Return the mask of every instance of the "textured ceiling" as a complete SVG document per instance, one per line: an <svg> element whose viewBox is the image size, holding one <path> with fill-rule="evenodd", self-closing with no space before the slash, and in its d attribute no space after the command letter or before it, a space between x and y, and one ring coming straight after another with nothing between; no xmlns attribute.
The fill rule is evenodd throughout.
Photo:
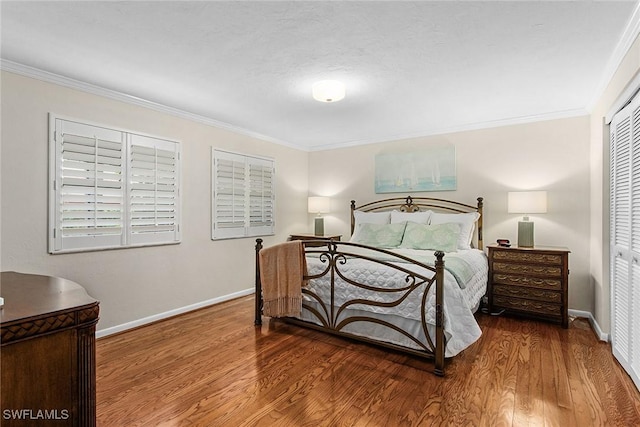
<svg viewBox="0 0 640 427"><path fill-rule="evenodd" d="M2 59L109 89L225 123L233 128L307 150L388 140L529 119L583 114L600 90L615 51L636 8L636 2L523 2L408 2L290 1L268 2L92 2L1 2L1 55ZM347 98L341 102L326 104L311 99L311 83L323 79L339 79L347 85Z"/></svg>

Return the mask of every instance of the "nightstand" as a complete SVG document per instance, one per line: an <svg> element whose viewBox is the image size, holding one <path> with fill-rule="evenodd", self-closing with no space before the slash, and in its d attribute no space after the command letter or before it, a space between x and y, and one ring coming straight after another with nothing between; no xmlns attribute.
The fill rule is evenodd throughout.
<svg viewBox="0 0 640 427"><path fill-rule="evenodd" d="M288 239L289 241L296 240L316 240L321 241L330 240L341 241L341 235L327 235L319 236L312 234L291 234ZM322 242L318 242L317 244L309 244L306 246L321 246L326 244Z"/></svg>
<svg viewBox="0 0 640 427"><path fill-rule="evenodd" d="M563 247L541 247L537 246L533 248L511 247L502 247L495 244L488 246L489 277L488 288L489 310L493 313L503 310L508 313L557 322L564 328L568 328L568 255L570 251Z"/></svg>

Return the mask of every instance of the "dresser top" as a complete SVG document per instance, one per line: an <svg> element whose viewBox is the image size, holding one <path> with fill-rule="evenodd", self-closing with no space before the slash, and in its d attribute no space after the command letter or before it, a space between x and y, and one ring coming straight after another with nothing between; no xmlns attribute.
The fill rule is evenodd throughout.
<svg viewBox="0 0 640 427"><path fill-rule="evenodd" d="M341 234L318 235L316 235L312 233L291 233L291 236L311 237L320 238L324 238L326 239L334 237L341 237Z"/></svg>
<svg viewBox="0 0 640 427"><path fill-rule="evenodd" d="M2 272L0 278L0 294L4 299L4 305L0 311L0 322L3 326L9 323L28 319L58 312L73 311L79 308L98 304L98 301L89 296L83 287L70 280L54 277L13 272Z"/></svg>
<svg viewBox="0 0 640 427"><path fill-rule="evenodd" d="M538 251L561 252L571 252L567 247L557 246L543 246L525 247L513 246L509 247L505 247L501 246L496 243L494 243L487 245L488 248L497 249L511 250L528 251Z"/></svg>

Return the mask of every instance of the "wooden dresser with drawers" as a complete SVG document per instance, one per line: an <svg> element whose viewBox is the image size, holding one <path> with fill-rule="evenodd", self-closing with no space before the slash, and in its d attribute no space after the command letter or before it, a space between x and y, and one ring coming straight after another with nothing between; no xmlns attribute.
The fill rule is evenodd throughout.
<svg viewBox="0 0 640 427"><path fill-rule="evenodd" d="M531 248L513 247L503 247L496 245L488 245L489 271L488 295L489 303L489 308L492 313L504 312L560 323L564 328L568 328L568 276L569 272L568 259L569 249L561 247L535 247Z"/></svg>
<svg viewBox="0 0 640 427"><path fill-rule="evenodd" d="M76 283L62 278L12 272L1 272L1 295L4 299L4 305L0 310L0 364L2 391L0 398L0 423L3 427L20 426L94 427L96 423L95 329L99 313L99 302L88 295L83 287Z"/></svg>

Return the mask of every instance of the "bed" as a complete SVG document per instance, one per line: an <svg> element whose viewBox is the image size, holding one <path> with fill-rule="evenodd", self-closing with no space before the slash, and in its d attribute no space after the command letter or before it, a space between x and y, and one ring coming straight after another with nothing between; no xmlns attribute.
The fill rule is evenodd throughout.
<svg viewBox="0 0 640 427"><path fill-rule="evenodd" d="M301 312L286 316L287 321L434 360L434 374L444 376L445 359L455 356L477 340L482 333L474 316L486 291L488 265L483 249L482 227L483 199L479 196L476 206L442 199L409 196L401 198L392 198L359 205L351 200L351 239L347 241L300 241L305 270L300 274ZM255 325L261 325L264 306L261 270L273 267L261 263L262 239L256 239L256 294Z"/></svg>

